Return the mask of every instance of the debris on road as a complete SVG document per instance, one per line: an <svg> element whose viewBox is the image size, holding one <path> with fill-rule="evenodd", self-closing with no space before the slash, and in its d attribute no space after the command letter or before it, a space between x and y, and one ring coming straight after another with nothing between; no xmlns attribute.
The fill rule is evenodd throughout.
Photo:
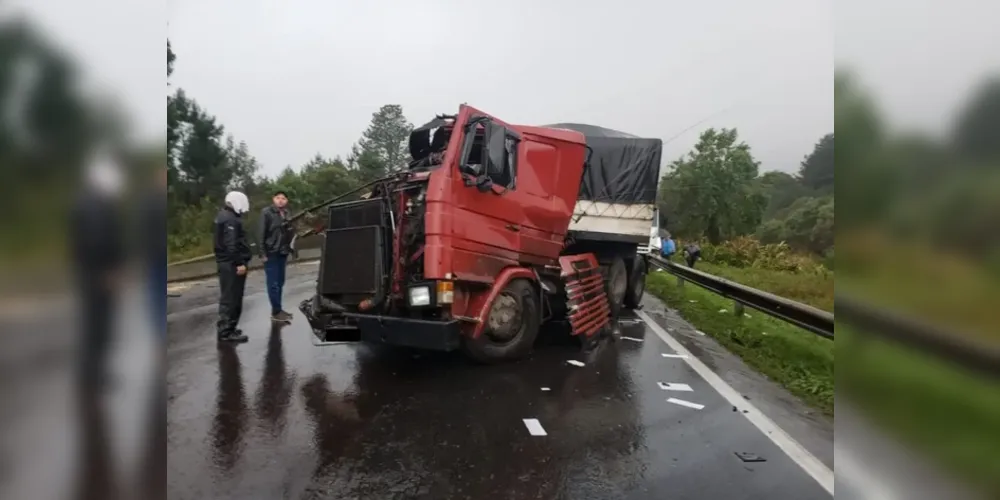
<svg viewBox="0 0 1000 500"><path fill-rule="evenodd" d="M766 462L766 459L755 454L747 452L734 452L734 454L744 462Z"/></svg>

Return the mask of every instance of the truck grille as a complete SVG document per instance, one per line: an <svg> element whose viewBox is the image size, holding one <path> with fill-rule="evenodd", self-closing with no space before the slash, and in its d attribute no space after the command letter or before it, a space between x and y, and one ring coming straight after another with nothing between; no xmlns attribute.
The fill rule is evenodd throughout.
<svg viewBox="0 0 1000 500"><path fill-rule="evenodd" d="M379 291L381 280L381 238L379 225L331 230L326 231L326 237L321 275L320 291L324 294L353 294L374 295Z"/></svg>
<svg viewBox="0 0 1000 500"><path fill-rule="evenodd" d="M389 235L383 218L384 200L374 199L335 205L330 208L328 228L326 232L318 286L320 294L337 296L336 300L343 304L354 304L366 298L381 295L385 283L384 276L386 252L384 245Z"/></svg>

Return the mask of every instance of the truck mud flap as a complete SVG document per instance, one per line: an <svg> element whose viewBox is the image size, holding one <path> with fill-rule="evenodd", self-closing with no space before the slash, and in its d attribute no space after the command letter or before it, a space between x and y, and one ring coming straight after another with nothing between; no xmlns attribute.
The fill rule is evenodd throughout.
<svg viewBox="0 0 1000 500"><path fill-rule="evenodd" d="M563 256L559 258L561 272L560 276L565 283L568 311L567 316L574 335L583 335L589 338L610 325L610 308L605 291L604 282L598 262L594 255L590 253L583 254Z"/></svg>
<svg viewBox="0 0 1000 500"><path fill-rule="evenodd" d="M310 298L305 300L300 304L299 308L306 317L311 329L310 340L314 346L340 345L357 343L361 341L360 331L356 325L342 315L326 313L316 313L314 299Z"/></svg>

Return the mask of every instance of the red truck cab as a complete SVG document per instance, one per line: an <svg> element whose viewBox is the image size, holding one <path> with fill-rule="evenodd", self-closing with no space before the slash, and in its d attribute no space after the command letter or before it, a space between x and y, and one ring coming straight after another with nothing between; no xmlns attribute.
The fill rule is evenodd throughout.
<svg viewBox="0 0 1000 500"><path fill-rule="evenodd" d="M455 116L442 116L415 130L410 139L410 168L376 185L369 199L331 205L316 296L301 305L317 337L325 341L345 339L448 351L462 347L477 360L496 361L520 357L529 351L544 320L584 307L590 320L585 333L592 334L606 323L607 310L601 286L567 295L565 283L597 269L595 259L561 260L589 149L582 133L562 129L512 125L464 104ZM600 276L577 285L600 283Z"/></svg>

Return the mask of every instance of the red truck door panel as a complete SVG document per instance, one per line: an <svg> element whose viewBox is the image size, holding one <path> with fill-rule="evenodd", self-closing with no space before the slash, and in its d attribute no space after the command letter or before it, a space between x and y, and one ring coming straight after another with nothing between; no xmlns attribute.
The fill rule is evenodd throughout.
<svg viewBox="0 0 1000 500"><path fill-rule="evenodd" d="M519 136L519 140L508 139L504 147L511 175L495 175L497 182L492 189L483 191L474 186L467 186L457 166L452 173L452 198L455 210L452 225L455 273L461 277L467 269L482 277L489 270L490 279L503 267L520 263L548 263L558 254L563 235L553 234L553 203L548 186L544 186L535 172L540 165L534 165L532 151L552 149L551 145L535 143L530 136L520 133L517 128L487 114L470 107L463 107L459 117L460 126L476 116L488 117L495 126L505 127L512 135ZM491 144L491 157L496 148ZM481 159L484 165L488 159Z"/></svg>
<svg viewBox="0 0 1000 500"><path fill-rule="evenodd" d="M427 241L430 258L425 259L426 276L443 276L451 272L457 279L489 283L506 267L521 264L554 264L560 252L576 198L585 152L585 144L579 133L534 127L513 126L464 104L457 115L442 169L432 174L428 198ZM476 134L473 142L467 141L471 129ZM492 181L492 188L483 182L487 178ZM484 140L489 147L483 148Z"/></svg>

